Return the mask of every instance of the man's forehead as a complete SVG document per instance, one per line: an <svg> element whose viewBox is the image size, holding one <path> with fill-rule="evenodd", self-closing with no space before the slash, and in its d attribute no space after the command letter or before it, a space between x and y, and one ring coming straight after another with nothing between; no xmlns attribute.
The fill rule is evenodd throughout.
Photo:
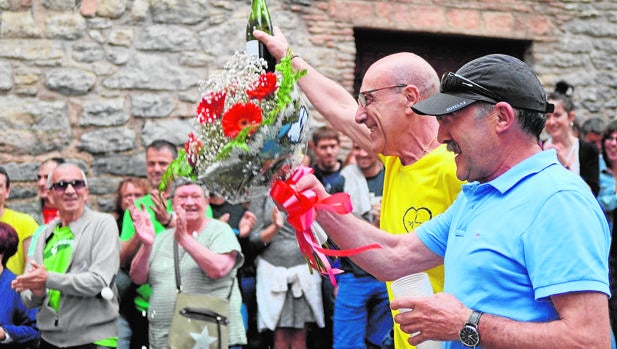
<svg viewBox="0 0 617 349"><path fill-rule="evenodd" d="M55 170L53 172L52 178L57 179L77 179L77 178L81 179L81 170L75 167L63 167L65 166L58 168Z"/></svg>
<svg viewBox="0 0 617 349"><path fill-rule="evenodd" d="M39 173L44 174L48 174L52 172L58 165L58 164L52 161L49 161L42 164L39 169Z"/></svg>
<svg viewBox="0 0 617 349"><path fill-rule="evenodd" d="M382 87L383 84L384 86L388 83L389 79L388 79L383 75L378 75L376 76L371 74L367 74L363 79L360 91L366 91Z"/></svg>
<svg viewBox="0 0 617 349"><path fill-rule="evenodd" d="M336 139L332 138L323 138L319 140L317 144L318 147L325 146L334 146L339 144L339 143Z"/></svg>
<svg viewBox="0 0 617 349"><path fill-rule="evenodd" d="M152 157L173 157L172 153L169 149L165 148L155 149L157 148L148 148L146 152L146 156L147 158Z"/></svg>

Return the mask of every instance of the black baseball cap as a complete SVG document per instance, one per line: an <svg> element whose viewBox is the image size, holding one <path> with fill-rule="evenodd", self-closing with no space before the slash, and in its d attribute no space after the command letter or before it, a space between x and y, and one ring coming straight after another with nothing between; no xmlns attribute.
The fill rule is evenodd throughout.
<svg viewBox="0 0 617 349"><path fill-rule="evenodd" d="M441 92L412 106L412 110L418 114L439 116L452 113L479 101L494 103L505 101L515 108L523 109L545 113L553 112L554 106L547 102L545 91L536 75L527 64L516 58L505 54L491 54L473 60L464 65L455 73L450 72L443 75L440 87Z"/></svg>

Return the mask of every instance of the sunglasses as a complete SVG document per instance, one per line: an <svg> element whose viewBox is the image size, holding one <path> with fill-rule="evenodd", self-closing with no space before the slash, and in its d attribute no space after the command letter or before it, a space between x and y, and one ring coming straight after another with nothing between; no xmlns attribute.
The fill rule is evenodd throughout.
<svg viewBox="0 0 617 349"><path fill-rule="evenodd" d="M76 190L82 189L82 188L86 187L86 183L85 180L78 180L66 181L62 180L60 181L52 184L50 188L57 191L65 191L68 187L70 185Z"/></svg>
<svg viewBox="0 0 617 349"><path fill-rule="evenodd" d="M469 92L477 94L491 99L495 102L503 101L503 98L497 94L478 84L464 77L451 72L447 72L442 76L440 88L441 88L441 92L447 93L452 91Z"/></svg>

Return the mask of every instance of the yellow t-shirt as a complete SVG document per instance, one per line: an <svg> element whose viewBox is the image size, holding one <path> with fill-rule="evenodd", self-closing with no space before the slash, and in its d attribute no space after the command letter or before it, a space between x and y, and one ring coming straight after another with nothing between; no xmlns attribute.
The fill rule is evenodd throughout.
<svg viewBox="0 0 617 349"><path fill-rule="evenodd" d="M405 234L412 231L425 222L446 210L452 203L461 189L462 182L456 178L456 167L453 153L448 152L445 145L441 145L411 165L403 166L398 157L390 156L381 156L385 169L384 187L380 225L382 230L395 234ZM435 293L443 291L444 277L443 266L439 266L427 271ZM394 326L394 343L396 349L413 348L407 341L408 335L400 330L399 325ZM390 299L393 298L389 281L387 286ZM397 313L393 312L393 316Z"/></svg>
<svg viewBox="0 0 617 349"><path fill-rule="evenodd" d="M7 268L17 275L23 274L25 267L25 253L23 243L24 240L31 237L38 228L38 223L30 215L12 210L5 207L4 213L2 217L0 217L0 221L11 225L16 231L18 235L20 243L19 243L17 251L7 262Z"/></svg>

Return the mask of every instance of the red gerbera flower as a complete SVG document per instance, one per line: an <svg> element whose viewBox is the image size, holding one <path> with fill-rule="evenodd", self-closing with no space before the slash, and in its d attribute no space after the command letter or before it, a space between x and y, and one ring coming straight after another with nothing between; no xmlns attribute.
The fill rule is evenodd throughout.
<svg viewBox="0 0 617 349"><path fill-rule="evenodd" d="M189 135L189 140L185 143L184 148L187 155L189 164L193 167L196 165L198 158L201 153L203 149L203 143L197 138L195 134L191 132Z"/></svg>
<svg viewBox="0 0 617 349"><path fill-rule="evenodd" d="M207 122L212 123L219 118L220 118L223 111L226 97L225 91L218 91L216 92L212 92L202 98L202 99L197 107L196 113L197 113L196 117L199 123L203 124Z"/></svg>
<svg viewBox="0 0 617 349"><path fill-rule="evenodd" d="M277 79L276 74L269 72L270 73L260 74L258 81L253 84L254 86L253 88L246 91L247 95L251 98L255 98L261 101L266 98L273 94L277 90L276 81Z"/></svg>
<svg viewBox="0 0 617 349"><path fill-rule="evenodd" d="M232 106L222 117L222 124L223 132L227 137L232 138L236 137L240 132L240 131L246 127L252 127L252 129L249 133L249 135L255 131L262 121L262 112L261 108L253 103L248 102L247 104L238 103Z"/></svg>

